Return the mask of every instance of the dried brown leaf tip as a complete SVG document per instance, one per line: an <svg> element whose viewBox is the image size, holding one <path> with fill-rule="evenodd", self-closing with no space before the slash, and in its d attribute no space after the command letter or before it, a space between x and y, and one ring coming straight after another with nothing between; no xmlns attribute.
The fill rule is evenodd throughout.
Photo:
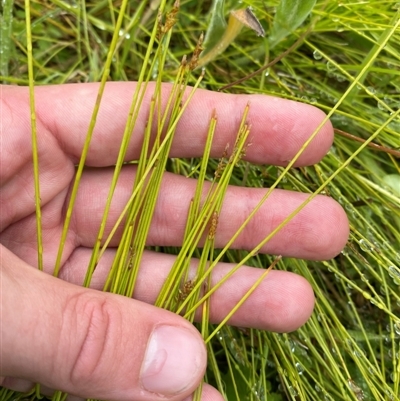
<svg viewBox="0 0 400 401"><path fill-rule="evenodd" d="M255 15L251 7L247 7L246 9L242 9L234 11L231 12L232 15L244 25L249 28L256 32L257 35L260 36L264 37L265 36L265 32L261 24Z"/></svg>

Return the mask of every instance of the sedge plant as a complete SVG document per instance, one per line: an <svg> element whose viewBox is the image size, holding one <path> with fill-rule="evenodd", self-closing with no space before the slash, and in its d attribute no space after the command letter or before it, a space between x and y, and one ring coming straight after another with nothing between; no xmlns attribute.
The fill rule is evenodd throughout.
<svg viewBox="0 0 400 401"><path fill-rule="evenodd" d="M4 0L2 10L0 80L6 84L29 85L37 213L38 265L40 269L42 256L40 198L36 152L34 84L100 81L100 88L77 171L54 272L57 277L77 192L106 82L110 80L135 80L139 82L133 97L101 224L83 285L90 286L94 270L118 228L122 226L122 236L103 290L127 296L133 294L163 174L166 170L199 180L190 206L182 248L155 249L178 256L156 300L156 305L181 314L193 323L196 311L203 310L202 319L198 327L207 345L209 363L205 380L215 386L227 400L397 400L400 389L400 267L400 172L398 161L400 154L400 8L398 2L365 2L278 0L270 1L246 0L239 5L231 0L207 2L154 0L143 2L114 2L16 1ZM325 111L335 127L335 143L329 153L317 166L293 168L295 161L318 133L318 128L286 168L250 164L242 160L247 148L251 144L251 128L246 121L249 105L244 111L235 143L230 145L219 159L211 159L210 151L218 118L218 109L210 120L206 147L201 159L171 159L169 153L176 127L197 88L224 89L237 93L258 93L282 97L315 105ZM211 295L244 263L266 270L260 281L272 268L293 271L304 276L312 285L317 299L314 313L307 324L293 333L281 334L229 327L226 322L260 283L256 283L220 325L209 324L209 304ZM342 203L350 219L351 233L347 246L337 258L319 263L259 254L259 249L317 195L322 193ZM233 242L269 196L275 187L306 192L310 197L252 251L231 250ZM156 81L140 158L129 162L137 165L137 172L129 199L114 228L105 236L108 214L133 129L149 81ZM270 189L223 250L215 249L214 240L218 227L218 219L228 184ZM235 263L235 268L215 286L211 284L213 269L220 260ZM266 37L258 37L235 17L245 15L248 6L256 20L255 26ZM39 385L33 394L20 394L4 389L0 391L1 400L41 398ZM164 80L172 83L165 109L160 106ZM189 271L191 257L200 259L195 275ZM67 395L57 391L52 399L63 400ZM189 96L183 96L190 85Z"/></svg>

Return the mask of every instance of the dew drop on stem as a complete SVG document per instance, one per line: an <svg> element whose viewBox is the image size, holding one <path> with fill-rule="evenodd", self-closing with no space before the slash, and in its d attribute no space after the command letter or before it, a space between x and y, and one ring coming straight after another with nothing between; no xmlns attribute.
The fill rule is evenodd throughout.
<svg viewBox="0 0 400 401"><path fill-rule="evenodd" d="M321 60L323 57L321 53L317 50L314 50L313 55L314 59L317 60Z"/></svg>
<svg viewBox="0 0 400 401"><path fill-rule="evenodd" d="M360 239L359 241L359 245L362 251L363 250L365 252L371 252L372 250L372 248L365 239Z"/></svg>

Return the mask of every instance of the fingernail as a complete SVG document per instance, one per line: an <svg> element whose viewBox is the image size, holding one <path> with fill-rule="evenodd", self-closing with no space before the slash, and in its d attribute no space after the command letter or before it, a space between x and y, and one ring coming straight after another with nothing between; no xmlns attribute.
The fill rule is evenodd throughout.
<svg viewBox="0 0 400 401"><path fill-rule="evenodd" d="M182 393L185 389L198 383L204 371L206 362L206 353L204 345L200 337L185 328L179 327L162 325L155 328L149 340L141 372L141 382L144 389L151 392L167 396Z"/></svg>

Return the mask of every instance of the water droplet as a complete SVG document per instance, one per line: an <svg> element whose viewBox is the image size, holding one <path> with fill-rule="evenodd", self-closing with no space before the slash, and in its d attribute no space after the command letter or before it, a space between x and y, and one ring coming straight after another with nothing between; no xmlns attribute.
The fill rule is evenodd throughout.
<svg viewBox="0 0 400 401"><path fill-rule="evenodd" d="M298 362L297 363L296 361L295 366L300 376L301 375L302 375L304 371L304 367Z"/></svg>
<svg viewBox="0 0 400 401"><path fill-rule="evenodd" d="M346 79L346 77L344 75L340 74L335 74L335 77L337 81L341 83L345 81Z"/></svg>
<svg viewBox="0 0 400 401"><path fill-rule="evenodd" d="M363 349L359 347L360 348L355 348L353 351L353 355L358 358L361 358L366 356L366 351Z"/></svg>
<svg viewBox="0 0 400 401"><path fill-rule="evenodd" d="M386 94L383 98L384 102L389 105L392 103L393 103L393 98L387 95Z"/></svg>
<svg viewBox="0 0 400 401"><path fill-rule="evenodd" d="M392 278L399 278L400 280L400 269L396 266L392 265L388 267L389 275Z"/></svg>
<svg viewBox="0 0 400 401"><path fill-rule="evenodd" d="M400 319L399 321L394 323L394 329L396 333L396 334L400 336Z"/></svg>
<svg viewBox="0 0 400 401"><path fill-rule="evenodd" d="M388 396L390 401L394 400L394 395L391 390L392 389L386 388L384 391L386 395L387 396Z"/></svg>
<svg viewBox="0 0 400 401"><path fill-rule="evenodd" d="M384 309L384 306L381 301L371 297L370 302L370 303L374 305L380 309Z"/></svg>
<svg viewBox="0 0 400 401"><path fill-rule="evenodd" d="M269 76L270 72L270 68L269 68L265 71L264 75L266 76Z"/></svg>
<svg viewBox="0 0 400 401"><path fill-rule="evenodd" d="M290 340L286 340L285 343L285 345L289 348L291 352L295 352L295 345L294 341L293 341L289 339Z"/></svg>
<svg viewBox="0 0 400 401"><path fill-rule="evenodd" d="M323 57L321 53L317 50L314 50L313 55L314 59L317 60L321 60Z"/></svg>
<svg viewBox="0 0 400 401"><path fill-rule="evenodd" d="M386 250L390 249L390 245L388 241L382 241L381 246L382 250Z"/></svg>
<svg viewBox="0 0 400 401"><path fill-rule="evenodd" d="M360 239L359 241L359 245L361 249L362 250L366 252L371 252L373 250L371 246L369 244L365 239Z"/></svg>
<svg viewBox="0 0 400 401"><path fill-rule="evenodd" d="M366 91L370 94L374 95L376 92L375 88L371 87L373 86L368 86L366 89Z"/></svg>
<svg viewBox="0 0 400 401"><path fill-rule="evenodd" d="M332 63L330 62L329 61L326 65L328 71L331 72L332 72L336 70L336 66Z"/></svg>
<svg viewBox="0 0 400 401"><path fill-rule="evenodd" d="M377 106L379 110L384 111L388 111L387 108L386 103L383 101L381 100L377 102Z"/></svg>

